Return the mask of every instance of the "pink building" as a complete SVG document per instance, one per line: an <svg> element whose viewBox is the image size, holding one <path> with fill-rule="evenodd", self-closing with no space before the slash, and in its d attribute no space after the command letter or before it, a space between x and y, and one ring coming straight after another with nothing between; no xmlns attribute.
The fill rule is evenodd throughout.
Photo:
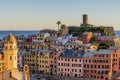
<svg viewBox="0 0 120 80"><path fill-rule="evenodd" d="M58 75L61 76L69 76L67 77L71 76L75 77L79 77L83 76L83 62L82 55L83 57L82 53L75 52L71 50L66 50L60 57L59 55L58 64Z"/></svg>
<svg viewBox="0 0 120 80"><path fill-rule="evenodd" d="M95 78L97 80L109 80L115 76L115 73L116 75L119 71L119 58L120 50L116 48L116 49L114 48L109 49L111 50L100 50L95 52L91 52L85 53L84 57L83 58L83 66L84 64L83 71L83 76L88 77Z"/></svg>
<svg viewBox="0 0 120 80"><path fill-rule="evenodd" d="M58 56L62 55L60 54L63 53L64 49L64 47L55 47L55 51L51 52L50 55L50 75L57 75L58 69Z"/></svg>
<svg viewBox="0 0 120 80"><path fill-rule="evenodd" d="M112 46L119 46L119 38L115 36L99 36L97 39L97 41L98 43L105 42L111 45Z"/></svg>

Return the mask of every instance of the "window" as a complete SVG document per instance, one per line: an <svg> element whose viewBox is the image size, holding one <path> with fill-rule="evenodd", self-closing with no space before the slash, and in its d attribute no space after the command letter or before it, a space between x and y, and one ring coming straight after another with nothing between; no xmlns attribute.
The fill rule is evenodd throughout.
<svg viewBox="0 0 120 80"><path fill-rule="evenodd" d="M100 69L100 65L98 65L98 69Z"/></svg>
<svg viewBox="0 0 120 80"><path fill-rule="evenodd" d="M101 55L98 56L101 57Z"/></svg>
<svg viewBox="0 0 120 80"><path fill-rule="evenodd" d="M93 73L93 70L91 70L91 73Z"/></svg>
<svg viewBox="0 0 120 80"><path fill-rule="evenodd" d="M27 71L27 67L25 67L25 71Z"/></svg>
<svg viewBox="0 0 120 80"><path fill-rule="evenodd" d="M91 68L93 68L93 65L91 65Z"/></svg>
<svg viewBox="0 0 120 80"><path fill-rule="evenodd" d="M66 62L66 57L65 60Z"/></svg>
<svg viewBox="0 0 120 80"><path fill-rule="evenodd" d="M79 72L81 72L81 69L79 69Z"/></svg>
<svg viewBox="0 0 120 80"><path fill-rule="evenodd" d="M72 72L74 72L74 69L72 69Z"/></svg>
<svg viewBox="0 0 120 80"><path fill-rule="evenodd" d="M104 65L102 65L103 70L104 69Z"/></svg>
<svg viewBox="0 0 120 80"><path fill-rule="evenodd" d="M88 61L91 63L91 60Z"/></svg>
<svg viewBox="0 0 120 80"><path fill-rule="evenodd" d="M72 60L73 62L73 59Z"/></svg>
<svg viewBox="0 0 120 80"><path fill-rule="evenodd" d="M81 62L81 59L78 61Z"/></svg>
<svg viewBox="0 0 120 80"><path fill-rule="evenodd" d="M57 64L60 66L60 63Z"/></svg>
<svg viewBox="0 0 120 80"><path fill-rule="evenodd" d="M67 60L70 61L70 59Z"/></svg>
<svg viewBox="0 0 120 80"><path fill-rule="evenodd" d="M12 46L10 46L10 49L12 49Z"/></svg>
<svg viewBox="0 0 120 80"><path fill-rule="evenodd" d="M101 79L103 79L103 76L101 76Z"/></svg>
<svg viewBox="0 0 120 80"><path fill-rule="evenodd" d="M75 72L77 72L77 69L75 69Z"/></svg>
<svg viewBox="0 0 120 80"><path fill-rule="evenodd" d="M96 68L96 65L93 67Z"/></svg>
<svg viewBox="0 0 120 80"><path fill-rule="evenodd" d="M79 64L79 67L81 67L81 64Z"/></svg>
<svg viewBox="0 0 120 80"><path fill-rule="evenodd" d="M87 65L87 68L89 68L89 65Z"/></svg>
<svg viewBox="0 0 120 80"><path fill-rule="evenodd" d="M10 56L10 60L12 60L12 56Z"/></svg>
<svg viewBox="0 0 120 80"><path fill-rule="evenodd" d="M108 55L105 56L108 57Z"/></svg>
<svg viewBox="0 0 120 80"><path fill-rule="evenodd" d="M75 62L77 62L77 59L75 59Z"/></svg>
<svg viewBox="0 0 120 80"><path fill-rule="evenodd" d="M66 67L65 70L66 72Z"/></svg>
<svg viewBox="0 0 120 80"><path fill-rule="evenodd" d="M60 70L63 71L63 69Z"/></svg>
<svg viewBox="0 0 120 80"><path fill-rule="evenodd" d="M68 62L68 66L71 66L69 64Z"/></svg>
<svg viewBox="0 0 120 80"><path fill-rule="evenodd" d="M104 57L104 55L101 56Z"/></svg>

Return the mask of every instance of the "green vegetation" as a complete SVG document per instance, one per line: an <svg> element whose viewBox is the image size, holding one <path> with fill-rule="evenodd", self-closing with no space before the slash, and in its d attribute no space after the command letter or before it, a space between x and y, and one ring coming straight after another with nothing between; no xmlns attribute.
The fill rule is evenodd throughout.
<svg viewBox="0 0 120 80"><path fill-rule="evenodd" d="M61 29L65 29L66 27L65 23L64 25L63 23L61 26Z"/></svg>
<svg viewBox="0 0 120 80"><path fill-rule="evenodd" d="M57 23L56 23L58 26L58 31L61 24L62 24L61 21L57 21Z"/></svg>
<svg viewBox="0 0 120 80"><path fill-rule="evenodd" d="M96 41L97 39L97 37L96 36L92 36L91 41L92 42Z"/></svg>
<svg viewBox="0 0 120 80"><path fill-rule="evenodd" d="M101 49L107 49L111 46L110 45L104 42L100 43L98 46L98 50Z"/></svg>
<svg viewBox="0 0 120 80"><path fill-rule="evenodd" d="M105 27L101 26L97 27L93 27L89 26L79 27L70 26L68 27L69 29L69 33L72 34L74 35L72 36L78 36L78 35L83 33L86 32L99 32L103 35L105 36L106 35L107 37L108 34L105 30L104 32Z"/></svg>

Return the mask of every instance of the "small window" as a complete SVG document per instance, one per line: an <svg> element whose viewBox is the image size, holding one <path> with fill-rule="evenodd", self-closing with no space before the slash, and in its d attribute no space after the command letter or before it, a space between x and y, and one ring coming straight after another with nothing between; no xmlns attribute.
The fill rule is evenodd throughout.
<svg viewBox="0 0 120 80"><path fill-rule="evenodd" d="M12 56L10 56L10 60L12 60Z"/></svg>
<svg viewBox="0 0 120 80"><path fill-rule="evenodd" d="M27 67L25 67L25 71L27 71Z"/></svg>
<svg viewBox="0 0 120 80"><path fill-rule="evenodd" d="M12 46L10 46L10 49L12 49Z"/></svg>

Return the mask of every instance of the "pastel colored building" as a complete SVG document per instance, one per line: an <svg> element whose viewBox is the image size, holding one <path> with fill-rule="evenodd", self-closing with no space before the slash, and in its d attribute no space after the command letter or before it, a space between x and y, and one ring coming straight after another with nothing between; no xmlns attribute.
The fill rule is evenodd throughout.
<svg viewBox="0 0 120 80"><path fill-rule="evenodd" d="M23 71L24 65L24 54L28 51L24 50L19 50L18 53L18 67L19 71Z"/></svg>
<svg viewBox="0 0 120 80"><path fill-rule="evenodd" d="M34 42L37 41L37 38L35 34L32 34L27 36L28 38L29 43L30 42Z"/></svg>
<svg viewBox="0 0 120 80"><path fill-rule="evenodd" d="M70 77L71 76L75 77L79 77L83 76L83 61L82 56L83 58L83 53L76 52L72 50L65 50L67 51L63 52L63 54L62 54L57 58L59 58L58 61L58 75L61 76L65 76Z"/></svg>
<svg viewBox="0 0 120 80"><path fill-rule="evenodd" d="M47 33L51 34L50 35L50 37L58 37L58 32L54 30L48 29L43 29L45 30L40 30L40 32Z"/></svg>
<svg viewBox="0 0 120 80"><path fill-rule="evenodd" d="M97 43L105 42L109 44L111 45L109 46L119 46L119 38L116 36L99 36L97 39Z"/></svg>
<svg viewBox="0 0 120 80"><path fill-rule="evenodd" d="M66 28L63 28L59 29L59 36L64 36L68 34L69 30L69 29L65 27Z"/></svg>
<svg viewBox="0 0 120 80"><path fill-rule="evenodd" d="M24 42L28 39L23 35L19 36L15 36L16 39L18 43Z"/></svg>
<svg viewBox="0 0 120 80"><path fill-rule="evenodd" d="M34 43L40 44L44 44L44 42L45 38L50 37L50 34L48 33L41 32L35 35L30 35L28 36L28 40Z"/></svg>
<svg viewBox="0 0 120 80"><path fill-rule="evenodd" d="M82 42L87 44L88 43L89 43L93 35L93 33L91 32L84 32L83 34L78 36L78 40L84 41Z"/></svg>
<svg viewBox="0 0 120 80"><path fill-rule="evenodd" d="M30 80L29 69L29 67L27 65L23 67L25 68L23 72L20 72L18 69L18 60L17 56L18 52L17 41L15 37L16 36L11 35L13 34L11 33L5 38L4 42L3 55L0 55L0 80ZM2 57L3 56L5 57Z"/></svg>
<svg viewBox="0 0 120 80"><path fill-rule="evenodd" d="M27 65L25 64L29 65L30 69L30 73L33 74L40 74L38 73L43 74L49 74L50 70L49 72L49 64L50 66L49 62L49 58L51 51L46 50L32 49L31 50L25 53L24 56L24 65Z"/></svg>
<svg viewBox="0 0 120 80"><path fill-rule="evenodd" d="M55 47L55 51L54 51L50 53L50 75L57 75L58 71L58 57L63 53L64 49L64 47L57 47L59 46Z"/></svg>
<svg viewBox="0 0 120 80"><path fill-rule="evenodd" d="M77 38L78 37L71 37L69 40L70 43L76 43L78 41Z"/></svg>
<svg viewBox="0 0 120 80"><path fill-rule="evenodd" d="M116 74L119 72L119 59L120 49L110 48L112 49L106 50L101 50L93 52L89 52L85 53L85 55L83 57L83 66L84 64L83 71L83 76L85 77L89 77L99 80L108 80L112 79L115 75Z"/></svg>
<svg viewBox="0 0 120 80"><path fill-rule="evenodd" d="M97 50L97 46L89 44L85 44L73 43L67 43L63 45L66 49L70 49L77 50L85 52L93 51Z"/></svg>
<svg viewBox="0 0 120 80"><path fill-rule="evenodd" d="M72 35L64 35L66 36L62 36L58 37L58 39L59 43L64 44L68 42L71 37L72 39Z"/></svg>

